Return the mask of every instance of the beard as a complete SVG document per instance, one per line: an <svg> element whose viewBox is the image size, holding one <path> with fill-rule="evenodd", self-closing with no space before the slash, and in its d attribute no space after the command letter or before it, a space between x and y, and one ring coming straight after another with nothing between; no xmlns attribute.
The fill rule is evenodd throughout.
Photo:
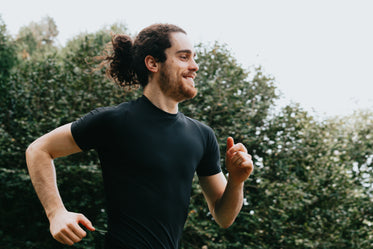
<svg viewBox="0 0 373 249"><path fill-rule="evenodd" d="M160 71L160 88L163 93L178 102L182 102L182 101L194 98L197 94L197 89L193 86L188 83L184 82L183 78L182 76L176 77L173 78L167 68L162 68Z"/></svg>

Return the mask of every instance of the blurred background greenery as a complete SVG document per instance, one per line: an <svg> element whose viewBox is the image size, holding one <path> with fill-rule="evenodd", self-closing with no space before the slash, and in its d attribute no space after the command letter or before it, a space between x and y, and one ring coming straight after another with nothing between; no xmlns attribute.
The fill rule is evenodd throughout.
<svg viewBox="0 0 373 249"><path fill-rule="evenodd" d="M243 68L231 54L228 47L217 42L213 44L197 44L196 49L200 68L196 82L199 92L195 99L182 103L180 107L185 114L207 124L213 128L219 141L223 156L225 152L225 141L228 136L233 136L236 142L243 142L253 156L256 169L245 185L245 203L235 223L228 230L220 229L212 220L198 184L198 178L194 179L190 209L180 246L184 249L209 248L213 249L250 248L373 248L373 114L372 110L357 110L353 115L322 119L314 117L296 103L281 107L275 106L275 100L279 98L273 77L265 74L261 68ZM92 71L94 65L93 57L101 54L106 43L110 41L110 33L128 33L127 27L121 24L113 24L94 33L83 33L71 38L64 47L54 45L59 30L52 17L46 17L38 23L33 22L19 30L15 37L10 36L0 15L0 235L0 248L12 249L31 248L80 248L95 249L102 248L103 233L106 229L106 217L100 166L95 152L82 153L55 160L59 188L66 207L72 211L84 213L100 231L91 233L81 242L71 247L61 245L50 236L48 221L34 191L27 172L24 153L28 145L38 137L59 126L73 121L97 107L114 105L138 97L142 90L126 93L105 78L102 70ZM224 160L222 156L223 170L225 173Z"/></svg>

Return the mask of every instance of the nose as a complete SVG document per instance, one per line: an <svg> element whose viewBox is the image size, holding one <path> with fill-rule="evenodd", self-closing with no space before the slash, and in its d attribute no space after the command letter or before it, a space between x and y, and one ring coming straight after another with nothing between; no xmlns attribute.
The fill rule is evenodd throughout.
<svg viewBox="0 0 373 249"><path fill-rule="evenodd" d="M199 66L198 65L194 59L195 58L192 58L189 66L189 70L196 72L199 70Z"/></svg>

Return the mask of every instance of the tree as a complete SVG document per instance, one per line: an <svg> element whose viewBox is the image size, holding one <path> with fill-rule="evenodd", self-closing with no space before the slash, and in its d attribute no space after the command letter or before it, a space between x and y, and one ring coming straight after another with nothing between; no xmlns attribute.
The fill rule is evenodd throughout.
<svg viewBox="0 0 373 249"><path fill-rule="evenodd" d="M64 50L35 50L33 55L19 64L16 70L11 71L5 85L1 85L5 91L1 93L5 100L0 103L1 110L7 110L6 115L1 116L1 126L2 136L0 142L1 149L0 172L1 189L6 190L7 195L2 195L0 199L0 215L7 218L0 225L0 233L2 240L0 247L11 248L49 248L62 247L50 235L48 229L48 223L34 191L27 173L24 154L26 148L33 140L45 133L61 125L75 120L96 107L122 102L124 95L123 91L104 78L101 71L93 72L94 64L87 64L85 58L91 58L99 54L110 39L109 30L101 30L94 34L83 34L68 43ZM77 210L84 213L93 220L97 227L105 229L105 218L102 179L97 160L93 153L81 154L56 160L58 180L62 197L71 200L65 203L72 210ZM103 240L103 236L97 233L93 233L76 248L88 248L99 247ZM23 205L26 200L28 205ZM34 229L29 229L32 224ZM118 29L119 25L113 25Z"/></svg>
<svg viewBox="0 0 373 249"><path fill-rule="evenodd" d="M12 39L7 32L6 26L2 19L0 14L0 70L1 68L0 75L0 79L3 84L6 81L10 75L12 68L16 65L17 61L17 59L15 55L15 49L12 43Z"/></svg>
<svg viewBox="0 0 373 249"><path fill-rule="evenodd" d="M254 211L260 220L259 233L254 235L256 239L256 248L265 248L267 244L276 245L280 248L320 248L369 248L371 243L366 241L367 235L360 237L355 235L355 230L367 231L368 226L364 225L361 221L369 218L370 209L369 198L360 188L353 184L353 179L348 175L349 165L344 165L335 155L335 134L340 131L328 122L317 122L298 106L287 106L281 112L268 122L263 133L264 146L263 165L260 171L260 187L261 193L252 202L258 204ZM359 209L364 211L364 215L358 212ZM259 247L261 239L264 243Z"/></svg>
<svg viewBox="0 0 373 249"><path fill-rule="evenodd" d="M245 202L241 212L233 226L227 230L221 229L213 222L196 178L194 179L190 209L181 244L182 249L200 248L206 246L210 248L372 248L373 235L371 227L373 223L372 185L372 113L368 111L330 120L317 121L297 104L286 106L274 113L274 101L278 98L274 79L266 75L260 67L248 70L239 65L225 45L215 43L211 47L200 43L197 47L198 61L200 68L196 82L199 92L196 98L181 104L180 109L187 115L208 124L215 130L224 159L226 137L233 136L236 142L243 142L253 156L256 169L245 185ZM75 120L96 107L114 105L141 95L139 91L126 94L103 76L103 70L92 70L96 65L92 58L99 55L110 38L109 30L126 31L124 25L114 25L92 34L81 34L71 39L64 48L39 49L37 41L41 41L41 47L51 46L50 42L35 39L35 48L31 40L25 48L30 49L30 56L23 60L18 60L16 54L20 40L16 43L6 32L5 25L0 21L0 63L1 67L0 116L0 187L0 215L4 221L0 223L1 248L68 248L55 242L49 234L47 221L32 186L26 170L24 152L29 143L46 132L56 127ZM95 153L91 152L56 159L58 181L61 195L69 209L85 213L101 231L106 230L102 177ZM100 233L89 233L88 237L74 248L101 248L103 237ZM52 33L37 33L42 36L53 37ZM222 172L227 173L222 159ZM34 38L29 25L29 34Z"/></svg>
<svg viewBox="0 0 373 249"><path fill-rule="evenodd" d="M352 165L351 174L357 185L361 185L365 187L369 194L373 194L373 138L373 112L368 110L362 110L356 111L350 116L344 117L338 117L330 121L332 126L338 127L339 132L335 136L335 153L344 164Z"/></svg>
<svg viewBox="0 0 373 249"><path fill-rule="evenodd" d="M53 48L53 44L59 32L58 31L57 26L52 17L47 16L42 18L40 23L32 22L28 25L21 28L17 36L17 42L23 59L29 58L34 52L38 50L41 52L45 52L50 50Z"/></svg>
<svg viewBox="0 0 373 249"><path fill-rule="evenodd" d="M9 120L11 114L12 94L9 92L11 87L10 80L11 76L14 71L14 68L18 63L16 52L13 39L9 36L6 29L6 26L0 16L0 131L1 135L0 140L0 157L4 163L13 159L15 155L13 151L17 148L14 143L15 141L14 137L10 134L8 132L6 128L6 120Z"/></svg>
<svg viewBox="0 0 373 249"><path fill-rule="evenodd" d="M196 98L181 105L181 109L185 114L205 123L213 128L219 141L221 149L223 171L226 173L224 166L226 140L228 136L233 136L236 142L241 142L245 144L250 152L254 154L260 153L256 145L261 143L256 134L264 124L270 112L271 107L277 97L273 79L263 74L260 67L251 72L243 69L231 55L226 46L215 43L212 47L208 47L200 45L197 47L198 61L200 67L196 84L199 92ZM201 248L204 244L211 248L243 248L241 243L236 243L238 238L229 238L229 242L222 242L227 239L225 231L218 228L212 220L197 180L194 180L190 216L185 228L182 242L183 248ZM246 192L251 192L252 184L255 184L255 176L251 176ZM247 228L243 226L243 230L231 232L240 234L240 240L245 236Z"/></svg>

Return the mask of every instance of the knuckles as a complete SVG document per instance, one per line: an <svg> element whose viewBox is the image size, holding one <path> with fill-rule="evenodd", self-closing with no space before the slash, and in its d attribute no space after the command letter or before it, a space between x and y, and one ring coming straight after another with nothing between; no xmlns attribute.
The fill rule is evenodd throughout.
<svg viewBox="0 0 373 249"><path fill-rule="evenodd" d="M75 243L73 242L67 242L66 244L70 246L71 246Z"/></svg>
<svg viewBox="0 0 373 249"><path fill-rule="evenodd" d="M75 243L80 242L87 234L78 224L79 220L82 219L83 215L82 214L78 214L75 216L65 216L66 220L64 222L60 222L63 221L61 219L57 219L52 222L51 221L50 231L53 238L63 244L70 245L70 246L74 244Z"/></svg>

